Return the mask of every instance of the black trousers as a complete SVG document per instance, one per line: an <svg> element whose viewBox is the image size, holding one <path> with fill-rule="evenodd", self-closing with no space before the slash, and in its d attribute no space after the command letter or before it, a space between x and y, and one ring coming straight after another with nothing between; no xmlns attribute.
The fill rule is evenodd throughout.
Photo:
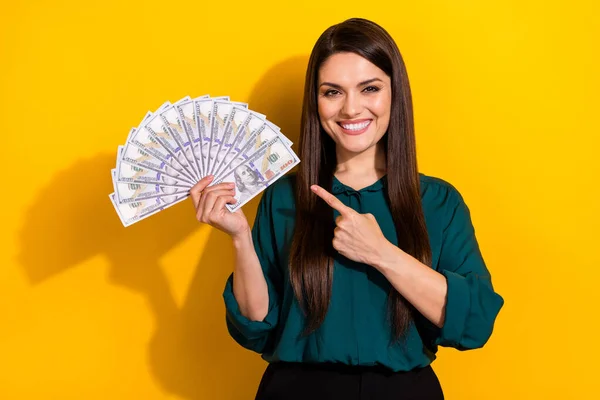
<svg viewBox="0 0 600 400"><path fill-rule="evenodd" d="M348 366L340 364L316 364L275 362L268 365L264 373L257 392L256 400L376 400L443 400L444 396L438 379L431 366L416 369L406 372L393 372L382 367L366 367Z"/></svg>

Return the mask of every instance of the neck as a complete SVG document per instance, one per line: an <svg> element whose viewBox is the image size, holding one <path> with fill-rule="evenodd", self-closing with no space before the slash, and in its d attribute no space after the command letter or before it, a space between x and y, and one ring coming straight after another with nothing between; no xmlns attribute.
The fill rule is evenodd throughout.
<svg viewBox="0 0 600 400"><path fill-rule="evenodd" d="M378 179L386 173L386 156L381 139L378 143L365 151L360 153L353 153L345 151L338 146L336 148L337 166L335 172L337 174L347 174L355 176L367 176L376 175Z"/></svg>

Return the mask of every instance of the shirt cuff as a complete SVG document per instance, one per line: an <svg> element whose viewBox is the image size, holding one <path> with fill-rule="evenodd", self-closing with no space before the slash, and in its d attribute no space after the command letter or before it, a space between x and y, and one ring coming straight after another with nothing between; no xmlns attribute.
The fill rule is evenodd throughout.
<svg viewBox="0 0 600 400"><path fill-rule="evenodd" d="M454 346L458 346L461 341L470 310L471 303L470 288L467 279L460 275L451 271L443 270L442 273L446 278L447 282L447 293L444 324L441 330L441 337L442 341L447 342Z"/></svg>
<svg viewBox="0 0 600 400"><path fill-rule="evenodd" d="M254 340L263 338L267 334L276 326L278 318L278 309L271 293L269 293L269 307L267 315L263 321L253 321L243 316L239 308L239 305L233 293L233 275L231 275L227 281L223 295L226 311L226 316L229 321L239 332L246 340Z"/></svg>

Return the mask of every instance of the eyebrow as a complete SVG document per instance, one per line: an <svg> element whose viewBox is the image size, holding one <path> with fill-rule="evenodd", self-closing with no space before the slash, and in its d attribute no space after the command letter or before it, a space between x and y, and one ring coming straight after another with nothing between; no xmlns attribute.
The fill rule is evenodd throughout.
<svg viewBox="0 0 600 400"><path fill-rule="evenodd" d="M377 78L372 78L365 81L361 82L357 85L357 87L366 85L373 82L378 81L383 82L381 79ZM339 85L334 83L328 82L324 82L319 85L319 89L320 87L325 85L330 86L337 89L339 89L343 88Z"/></svg>

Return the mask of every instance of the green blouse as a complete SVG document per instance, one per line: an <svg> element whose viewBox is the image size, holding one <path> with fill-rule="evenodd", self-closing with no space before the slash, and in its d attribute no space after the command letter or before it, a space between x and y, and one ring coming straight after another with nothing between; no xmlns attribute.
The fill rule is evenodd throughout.
<svg viewBox="0 0 600 400"><path fill-rule="evenodd" d="M315 332L307 336L302 336L304 318L289 281L288 261L290 245L295 225L294 174L288 174L267 188L260 201L252 231L253 242L269 288L269 309L264 321L251 321L241 314L232 290L233 274L228 278L223 295L226 309L226 322L230 334L241 346L262 354L262 358L269 362L281 361L296 362L331 362L352 365L382 365L394 371L405 371L428 365L434 360L438 345L452 347L462 350L482 347L491 335L495 319L504 302L502 297L494 291L490 276L479 249L469 211L460 194L452 185L440 179L420 174L421 198L432 251L432 268L445 276L448 286L444 326L440 329L416 312L404 342L394 342L388 319L387 299L391 285L380 272L371 266L354 262L338 254L334 260L334 274L331 300L325 320ZM385 237L397 246L396 230L384 195L385 177L367 187L357 191L345 185L334 177L331 193L348 206L360 213L370 213L374 215ZM339 214L334 209L334 219Z"/></svg>

